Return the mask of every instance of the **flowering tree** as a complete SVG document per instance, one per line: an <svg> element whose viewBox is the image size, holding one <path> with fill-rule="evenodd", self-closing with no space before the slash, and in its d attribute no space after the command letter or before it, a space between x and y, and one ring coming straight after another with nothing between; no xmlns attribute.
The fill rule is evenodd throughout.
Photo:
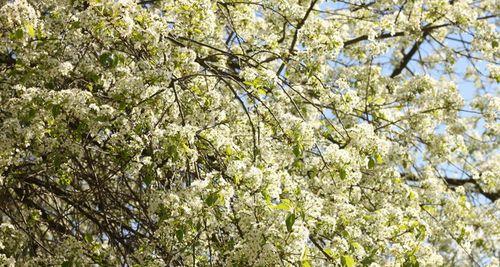
<svg viewBox="0 0 500 267"><path fill-rule="evenodd" d="M176 0L2 0L0 10L0 265L123 266L436 266L499 265L499 235L500 159L498 147L500 101L494 89L500 78L500 68L495 64L500 51L496 24L499 5L495 0L358 0L354 1L282 0Z"/></svg>

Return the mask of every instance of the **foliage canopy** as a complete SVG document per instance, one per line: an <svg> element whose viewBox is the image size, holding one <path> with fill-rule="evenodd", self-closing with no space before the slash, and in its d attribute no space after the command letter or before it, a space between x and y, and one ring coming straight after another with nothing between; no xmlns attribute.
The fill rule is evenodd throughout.
<svg viewBox="0 0 500 267"><path fill-rule="evenodd" d="M495 90L500 74L496 61L499 52L497 24L498 4L495 0L468 1L423 0L337 1L303 0L176 0L2 0L0 4L0 265L122 266L394 266L487 265L498 266L500 170L498 147L500 101Z"/></svg>

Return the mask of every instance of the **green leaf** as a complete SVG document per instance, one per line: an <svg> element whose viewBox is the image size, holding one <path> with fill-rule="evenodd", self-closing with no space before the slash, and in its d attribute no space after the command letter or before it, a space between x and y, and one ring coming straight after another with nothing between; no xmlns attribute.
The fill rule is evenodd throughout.
<svg viewBox="0 0 500 267"><path fill-rule="evenodd" d="M364 258L361 262L362 265L364 266L368 266L372 263L375 262L375 256L377 253L378 249L374 248L375 249L366 248L365 249L367 252L370 251L368 256Z"/></svg>
<svg viewBox="0 0 500 267"><path fill-rule="evenodd" d="M309 260L309 249L306 247L304 250L302 255L301 258L300 266L303 267L312 267L312 266Z"/></svg>
<svg viewBox="0 0 500 267"><path fill-rule="evenodd" d="M272 207L271 199L271 195L270 197L268 190L267 192L267 189L265 189L261 191L262 196L263 195L267 205Z"/></svg>
<svg viewBox="0 0 500 267"><path fill-rule="evenodd" d="M373 157L369 157L368 168L373 169L375 166L375 159Z"/></svg>
<svg viewBox="0 0 500 267"><path fill-rule="evenodd" d="M89 72L84 75L86 75L85 78L93 82L93 83L97 83L99 81L100 77L97 73L91 72Z"/></svg>
<svg viewBox="0 0 500 267"><path fill-rule="evenodd" d="M88 233L85 233L84 235L84 239L87 243L91 243L93 240L92 235Z"/></svg>
<svg viewBox="0 0 500 267"><path fill-rule="evenodd" d="M492 42L492 46L493 48L497 48L499 43L497 40L493 40Z"/></svg>
<svg viewBox="0 0 500 267"><path fill-rule="evenodd" d="M297 169L301 169L305 167L304 166L303 160L299 159L298 159L294 161L292 165L293 167Z"/></svg>
<svg viewBox="0 0 500 267"><path fill-rule="evenodd" d="M381 155L377 153L375 156L376 163L379 164L383 164L383 162L384 162L382 157Z"/></svg>
<svg viewBox="0 0 500 267"><path fill-rule="evenodd" d="M294 224L296 218L294 213L290 213L286 218L285 221L287 229L288 232L292 232L292 228Z"/></svg>
<svg viewBox="0 0 500 267"><path fill-rule="evenodd" d="M356 263L353 257L349 255L343 255L341 259L341 262L342 266L347 267L353 267L357 264Z"/></svg>
<svg viewBox="0 0 500 267"><path fill-rule="evenodd" d="M340 177L342 180L346 179L347 175L347 173L345 169L340 169L339 172Z"/></svg>
<svg viewBox="0 0 500 267"><path fill-rule="evenodd" d="M405 267L419 267L419 265L418 260L417 260L415 255L409 255L406 259L402 266Z"/></svg>
<svg viewBox="0 0 500 267"><path fill-rule="evenodd" d="M24 114L20 117L20 121L24 124L26 125L30 125L32 120L36 117L37 111L35 108L28 107L28 112Z"/></svg>
<svg viewBox="0 0 500 267"><path fill-rule="evenodd" d="M296 157L300 157L302 155L303 147L301 144L297 144L293 146L293 152Z"/></svg>
<svg viewBox="0 0 500 267"><path fill-rule="evenodd" d="M182 243L184 236L184 230L185 229L182 228L178 229L175 233L176 237L180 243L181 241Z"/></svg>
<svg viewBox="0 0 500 267"><path fill-rule="evenodd" d="M278 204L273 207L274 209L287 211L291 210L292 206L292 204L290 200L288 199L282 199L280 204Z"/></svg>
<svg viewBox="0 0 500 267"><path fill-rule="evenodd" d="M174 145L169 145L167 148L167 153L170 158L174 161L177 161L179 158L179 152L176 146Z"/></svg>
<svg viewBox="0 0 500 267"><path fill-rule="evenodd" d="M233 153L234 152L230 145L227 145L225 148L225 152L227 156L231 156Z"/></svg>
<svg viewBox="0 0 500 267"><path fill-rule="evenodd" d="M32 24L30 23L26 23L25 26L26 31L28 35L32 38L36 37L35 36L35 30Z"/></svg>
<svg viewBox="0 0 500 267"><path fill-rule="evenodd" d="M105 52L99 56L99 62L106 68L113 68L117 66L118 64L118 57L113 54L109 52Z"/></svg>
<svg viewBox="0 0 500 267"><path fill-rule="evenodd" d="M458 238L456 238L456 242L460 244L461 244L464 239L466 235L465 229L463 228L462 227L460 234ZM425 230L425 227L424 228ZM418 239L418 236L417 237Z"/></svg>
<svg viewBox="0 0 500 267"><path fill-rule="evenodd" d="M251 86L255 88L260 88L262 85L262 80L259 78L257 78L251 81L244 81L243 83L248 86Z"/></svg>
<svg viewBox="0 0 500 267"><path fill-rule="evenodd" d="M424 225L420 225L417 227L417 231L416 238L421 241L425 239L426 235L426 227Z"/></svg>
<svg viewBox="0 0 500 267"><path fill-rule="evenodd" d="M217 201L219 199L219 195L218 192L213 192L215 193L211 193L205 200L205 203L209 206L213 206Z"/></svg>
<svg viewBox="0 0 500 267"><path fill-rule="evenodd" d="M313 178L317 176L318 174L318 169L314 166L309 170L308 169L307 174L309 178Z"/></svg>
<svg viewBox="0 0 500 267"><path fill-rule="evenodd" d="M159 221L162 222L167 219L168 219L170 215L168 211L165 206L160 206L159 210L158 211Z"/></svg>
<svg viewBox="0 0 500 267"><path fill-rule="evenodd" d="M361 249L362 247L359 243L355 242L353 242L350 244L353 249Z"/></svg>
<svg viewBox="0 0 500 267"><path fill-rule="evenodd" d="M51 112L53 117L57 117L60 113L61 114L62 109L60 105L52 105Z"/></svg>
<svg viewBox="0 0 500 267"><path fill-rule="evenodd" d="M258 96L262 96L266 95L266 91L264 89L260 88L256 90L258 91L257 92Z"/></svg>
<svg viewBox="0 0 500 267"><path fill-rule="evenodd" d="M152 176L148 174L146 174L143 179L144 182L146 186L152 185L151 184L153 181L153 176Z"/></svg>
<svg viewBox="0 0 500 267"><path fill-rule="evenodd" d="M72 180L68 175L69 174L65 173L63 174L59 177L58 181L60 185L67 186L71 184Z"/></svg>
<svg viewBox="0 0 500 267"><path fill-rule="evenodd" d="M22 28L20 28L16 30L11 36L11 38L17 40L23 38L23 35L24 33Z"/></svg>

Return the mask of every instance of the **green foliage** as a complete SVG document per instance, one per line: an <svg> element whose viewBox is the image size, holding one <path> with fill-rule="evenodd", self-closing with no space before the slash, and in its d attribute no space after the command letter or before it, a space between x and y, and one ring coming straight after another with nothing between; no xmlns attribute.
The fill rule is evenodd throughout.
<svg viewBox="0 0 500 267"><path fill-rule="evenodd" d="M160 1L108 0L0 0L0 266L371 266L432 266L464 264L476 265L489 258L496 265L499 184L499 98L494 89L500 78L498 34L495 22L500 9L494 0L475 1L411 0L349 1L333 4L326 1L268 1L164 0ZM464 98L462 85L466 79L470 90Z"/></svg>
<svg viewBox="0 0 500 267"><path fill-rule="evenodd" d="M293 213L289 213L286 218L285 221L286 227L288 232L292 232L293 230L293 226L295 222L296 218L296 215Z"/></svg>
<svg viewBox="0 0 500 267"><path fill-rule="evenodd" d="M353 257L349 255L343 255L341 258L341 262L342 266L347 267L352 267L356 266L356 263Z"/></svg>

